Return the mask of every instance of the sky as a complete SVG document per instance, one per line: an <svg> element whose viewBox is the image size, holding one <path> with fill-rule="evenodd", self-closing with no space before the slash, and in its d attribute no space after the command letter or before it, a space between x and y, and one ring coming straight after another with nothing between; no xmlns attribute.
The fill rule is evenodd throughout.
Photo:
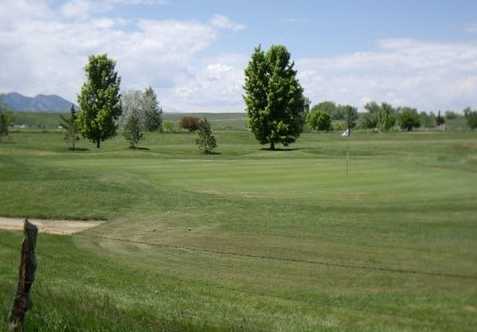
<svg viewBox="0 0 477 332"><path fill-rule="evenodd" d="M460 110L468 106L477 107L477 0L296 0L292 1L272 0L65 0L0 0L0 93L15 91L30 96L41 94L57 94L75 102L85 77L84 68L89 55L104 53L116 60L123 92L153 86L166 112L239 112L244 110L243 93L244 70L255 47L260 44L265 48L275 44L285 45L290 51L306 96L315 104L325 100L362 107L369 101L388 102L398 106L413 106L421 111Z"/></svg>

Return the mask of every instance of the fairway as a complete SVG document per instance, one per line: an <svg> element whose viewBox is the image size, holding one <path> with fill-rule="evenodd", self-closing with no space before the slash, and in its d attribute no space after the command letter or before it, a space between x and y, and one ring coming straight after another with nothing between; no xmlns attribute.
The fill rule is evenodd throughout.
<svg viewBox="0 0 477 332"><path fill-rule="evenodd" d="M99 226L68 236L41 234L38 241L39 266L33 292L34 306L28 319L28 328L52 331L80 331L80 327L100 331L414 331L474 331L477 321L477 132L429 132L374 134L358 132L349 139L336 134L305 134L288 150L273 151L263 150L246 130L216 131L218 144L217 155L199 154L192 133L148 134L142 145L148 149L130 150L121 136L111 139L99 150L85 140L80 142L81 151L67 151L60 132L20 131L13 133L7 142L0 144L0 216L82 220L105 220ZM0 230L0 320L5 322L16 282L18 253L22 235L18 232Z"/></svg>

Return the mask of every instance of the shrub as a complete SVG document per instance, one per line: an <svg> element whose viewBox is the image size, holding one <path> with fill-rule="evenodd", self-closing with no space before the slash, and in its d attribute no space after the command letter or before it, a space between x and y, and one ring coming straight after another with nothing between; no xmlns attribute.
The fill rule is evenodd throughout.
<svg viewBox="0 0 477 332"><path fill-rule="evenodd" d="M477 110L473 110L469 107L464 110L464 115L467 121L467 123L470 129L473 130L477 128Z"/></svg>
<svg viewBox="0 0 477 332"><path fill-rule="evenodd" d="M419 114L418 114L416 109L411 108L407 107L404 107L399 109L399 120L400 128L403 130L411 131L415 128L417 128L421 126L420 119Z"/></svg>
<svg viewBox="0 0 477 332"><path fill-rule="evenodd" d="M322 131L329 131L332 129L331 122L331 118L329 114L325 112L318 109L314 109L308 114L307 121L308 123L311 128L315 130Z"/></svg>
<svg viewBox="0 0 477 332"><path fill-rule="evenodd" d="M208 122L205 118L199 121L198 130L198 138L196 139L196 143L199 147L199 149L205 153L211 153L217 146L215 137L212 132L212 130L209 123Z"/></svg>
<svg viewBox="0 0 477 332"><path fill-rule="evenodd" d="M173 121L165 120L162 123L162 128L164 132L168 132L170 133L175 132L175 123Z"/></svg>
<svg viewBox="0 0 477 332"><path fill-rule="evenodd" d="M445 117L447 120L451 120L456 119L460 116L456 113L457 112L451 111L450 110L445 112Z"/></svg>
<svg viewBox="0 0 477 332"><path fill-rule="evenodd" d="M136 148L136 147L139 142L139 141L143 139L143 131L141 123L139 116L135 113L133 112L128 118L125 126L123 134L125 138L129 143L130 144L130 148Z"/></svg>
<svg viewBox="0 0 477 332"><path fill-rule="evenodd" d="M182 128L189 131L189 132L193 132L199 129L199 125L201 121L199 118L190 116L184 116L179 120L179 124L180 128Z"/></svg>

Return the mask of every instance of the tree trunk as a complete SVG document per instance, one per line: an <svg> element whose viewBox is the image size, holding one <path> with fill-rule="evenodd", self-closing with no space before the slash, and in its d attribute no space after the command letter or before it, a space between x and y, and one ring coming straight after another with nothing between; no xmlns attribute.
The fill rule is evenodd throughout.
<svg viewBox="0 0 477 332"><path fill-rule="evenodd" d="M274 151L275 149L275 145L273 141L271 141L270 146L270 150Z"/></svg>
<svg viewBox="0 0 477 332"><path fill-rule="evenodd" d="M96 141L96 146L99 150L100 146L100 141L99 137Z"/></svg>

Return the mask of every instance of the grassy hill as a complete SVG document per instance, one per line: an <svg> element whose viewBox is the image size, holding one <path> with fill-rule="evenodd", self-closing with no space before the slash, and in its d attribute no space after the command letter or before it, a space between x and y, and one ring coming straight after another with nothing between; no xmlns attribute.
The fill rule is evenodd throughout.
<svg viewBox="0 0 477 332"><path fill-rule="evenodd" d="M121 136L106 142L100 151L84 140L79 143L84 150L76 153L67 151L60 132L18 131L0 147L0 216L31 216L47 218L106 219L103 225L73 236L40 235L38 245L39 267L33 294L34 306L28 318L29 331L395 331L474 331L477 321L477 204L477 132L432 132L377 134L357 133L348 140L336 134L304 134L292 150L271 152L262 149L247 131L217 130L218 155L200 155L191 134L148 134L143 145L150 150L129 150ZM21 233L0 231L0 321L5 321L15 286ZM347 174L346 153L351 156Z"/></svg>

